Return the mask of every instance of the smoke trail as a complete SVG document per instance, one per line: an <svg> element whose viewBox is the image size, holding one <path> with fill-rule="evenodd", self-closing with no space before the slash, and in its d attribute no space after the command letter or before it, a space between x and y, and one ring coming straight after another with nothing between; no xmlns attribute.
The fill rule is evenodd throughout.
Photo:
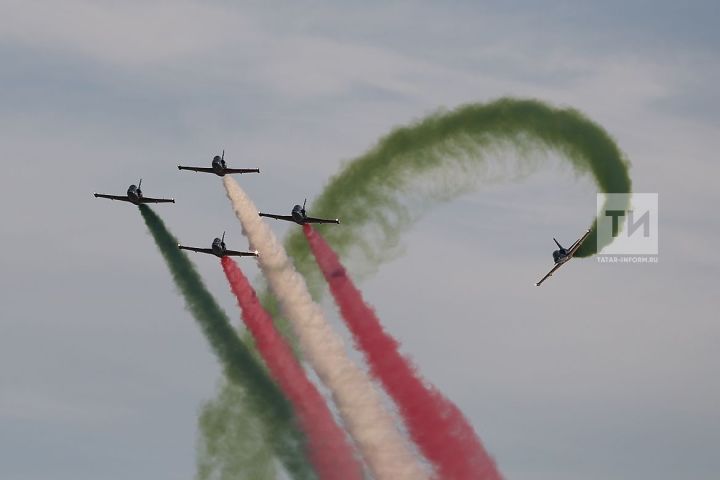
<svg viewBox="0 0 720 480"><path fill-rule="evenodd" d="M290 474L296 479L311 479L316 478L304 455L304 439L297 428L290 405L276 386L240 339L224 313L207 290L197 272L185 254L177 248L177 241L168 230L158 215L142 204L139 208L145 222L169 268L176 286L184 298L188 309L198 322L222 365L226 374L232 381L245 387L248 410L260 418L264 429L265 441L269 443Z"/></svg>
<svg viewBox="0 0 720 480"><path fill-rule="evenodd" d="M463 480L468 479L499 480L501 476L473 429L456 406L442 395L437 389L425 383L410 362L400 354L398 342L384 330L374 311L365 301L346 273L336 254L318 233L306 224L303 230L313 253L345 321L353 335L356 343L364 353L374 377L380 381L398 406L413 439L425 455L435 466L440 478L444 480Z"/></svg>
<svg viewBox="0 0 720 480"><path fill-rule="evenodd" d="M311 460L320 479L325 480L362 480L363 476L362 468L354 457L352 449L344 433L337 425L321 394L310 381L288 345L274 326L270 316L260 303L252 286L234 261L229 257L223 257L221 263L228 280L242 310L242 317L248 329L254 337L257 347L272 375L292 403L301 426L307 437Z"/></svg>
<svg viewBox="0 0 720 480"><path fill-rule="evenodd" d="M205 403L198 422L199 426L196 480L277 480L277 467L272 450L265 440L261 420L252 414L248 406L246 392L244 388L224 379L215 399Z"/></svg>
<svg viewBox="0 0 720 480"><path fill-rule="evenodd" d="M628 164L617 145L604 129L576 110L556 108L537 100L502 98L485 104L466 104L454 110L433 114L415 123L393 130L367 152L347 163L329 182L311 207L312 215L343 219L343 228L327 230L326 239L341 257L363 267L368 274L386 259L382 254L398 244L401 235L433 204L450 200L484 182L523 177L540 167L538 161L544 154L553 152L565 159L576 173L591 173L600 192L625 193L631 191ZM316 296L321 293L322 277L313 262L305 240L300 232L293 232L285 243L288 253ZM596 219L590 235L576 255L582 257L593 255L606 245L596 245ZM513 163L507 162L507 153L519 154Z"/></svg>
<svg viewBox="0 0 720 480"><path fill-rule="evenodd" d="M298 338L300 346L320 378L330 390L344 422L372 472L378 480L414 480L426 477L421 466L413 456L400 433L395 427L392 417L384 408L378 393L365 373L349 359L342 340L330 327L319 306L313 302L304 282L294 269L283 249L269 228L258 215L258 211L233 178L227 176L222 179L236 215L242 224L244 233L249 239L250 247L259 251L259 264L284 313Z"/></svg>

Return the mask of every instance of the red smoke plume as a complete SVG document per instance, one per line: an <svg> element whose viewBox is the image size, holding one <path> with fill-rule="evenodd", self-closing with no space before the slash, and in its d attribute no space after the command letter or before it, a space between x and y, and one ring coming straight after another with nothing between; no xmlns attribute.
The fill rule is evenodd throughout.
<svg viewBox="0 0 720 480"><path fill-rule="evenodd" d="M422 380L412 364L400 354L398 342L384 331L374 311L365 301L346 273L336 254L319 234L306 224L303 229L317 262L327 281L341 313L357 344L364 353L373 375L379 380L398 406L413 439L423 453L434 465L439 478L445 480L500 480L501 476L473 429L456 406L442 395L437 389Z"/></svg>
<svg viewBox="0 0 720 480"><path fill-rule="evenodd" d="M273 377L290 401L297 416L300 426L307 436L309 456L320 480L363 480L362 467L354 456L352 448L345 434L336 423L323 398L294 356L289 346L274 325L271 317L260 303L252 286L234 261L228 257L223 257L221 262L228 281L242 311L243 321L254 338L258 349Z"/></svg>

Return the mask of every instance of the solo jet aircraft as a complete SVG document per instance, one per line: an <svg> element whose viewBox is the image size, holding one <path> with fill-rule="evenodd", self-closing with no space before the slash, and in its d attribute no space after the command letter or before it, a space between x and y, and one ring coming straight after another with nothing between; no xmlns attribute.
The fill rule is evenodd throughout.
<svg viewBox="0 0 720 480"><path fill-rule="evenodd" d="M258 173L261 171L257 168L238 169L228 168L224 159L224 149L221 156L214 155L210 168L202 167L191 167L178 165L178 170L188 170L196 172L209 173L213 173L221 177L227 174L244 173Z"/></svg>
<svg viewBox="0 0 720 480"><path fill-rule="evenodd" d="M538 282L534 285L539 286L557 270L564 264L572 258L590 233L589 228L581 238L574 243L567 249L561 246L557 240L553 238L560 250L553 251L553 259L555 264L553 268Z"/></svg>
<svg viewBox="0 0 720 480"><path fill-rule="evenodd" d="M93 193L96 198L104 198L129 202L137 205L149 203L175 203L174 199L168 199L145 197L140 189L142 180L141 178L138 185L130 185L125 196Z"/></svg>
<svg viewBox="0 0 720 480"><path fill-rule="evenodd" d="M296 204L293 208L290 215L279 215L263 213L258 213L262 217L267 217L282 220L294 222L300 225L303 225L311 223L331 223L340 224L339 219L324 219L309 217L307 216L305 207L306 203L306 199L302 206Z"/></svg>
<svg viewBox="0 0 720 480"><path fill-rule="evenodd" d="M223 232L222 238L215 238L212 243L210 248L189 247L178 244L178 248L182 250L187 250L200 253L211 254L221 258L227 256L258 256L258 251L248 252L242 252L227 249L224 240L225 232Z"/></svg>

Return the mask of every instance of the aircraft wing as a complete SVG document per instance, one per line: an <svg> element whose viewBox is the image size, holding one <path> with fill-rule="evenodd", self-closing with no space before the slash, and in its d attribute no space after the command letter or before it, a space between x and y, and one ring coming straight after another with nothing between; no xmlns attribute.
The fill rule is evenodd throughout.
<svg viewBox="0 0 720 480"><path fill-rule="evenodd" d="M211 249L207 248L187 247L189 246L178 245L178 248L182 250L187 250L199 253L212 254L214 253Z"/></svg>
<svg viewBox="0 0 720 480"><path fill-rule="evenodd" d="M187 170L196 172L209 173L215 173L213 169L212 168L200 167L196 167L178 166L179 171L180 170Z"/></svg>
<svg viewBox="0 0 720 480"><path fill-rule="evenodd" d="M224 255L231 256L256 256L259 254L255 251L249 252L243 252L231 250L226 250Z"/></svg>
<svg viewBox="0 0 720 480"><path fill-rule="evenodd" d="M293 217L288 215L278 215L262 213L259 213L259 216L264 217L274 218L275 219L289 221L293 222L295 221Z"/></svg>
<svg viewBox="0 0 720 480"><path fill-rule="evenodd" d="M569 256L573 256L583 243L589 235L591 230L589 229L588 229L583 236L574 243L570 248L568 252Z"/></svg>
<svg viewBox="0 0 720 480"><path fill-rule="evenodd" d="M238 174L249 173L260 173L260 170L257 168L233 169L235 168L226 168L225 171L226 174L233 174L240 173Z"/></svg>
<svg viewBox="0 0 720 480"><path fill-rule="evenodd" d="M126 196L111 195L94 193L95 198L105 198L113 200L118 200L123 201L130 202L129 198Z"/></svg>
<svg viewBox="0 0 720 480"><path fill-rule="evenodd" d="M322 219L310 217L306 217L305 223L306 223L330 224L328 223L340 224L339 219Z"/></svg>
<svg viewBox="0 0 720 480"><path fill-rule="evenodd" d="M554 266L540 281L535 284L536 286L540 286L546 279L553 275L554 272L562 266L565 262L561 263L559 263Z"/></svg>
<svg viewBox="0 0 720 480"><path fill-rule="evenodd" d="M141 197L140 202L141 203L175 203L175 199L165 199L146 197Z"/></svg>

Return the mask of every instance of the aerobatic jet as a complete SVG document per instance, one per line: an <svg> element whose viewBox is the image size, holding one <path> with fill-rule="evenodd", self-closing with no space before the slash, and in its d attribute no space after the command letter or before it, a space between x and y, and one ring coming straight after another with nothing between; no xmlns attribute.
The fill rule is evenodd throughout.
<svg viewBox="0 0 720 480"><path fill-rule="evenodd" d="M178 165L178 170L186 170L205 173L213 173L221 177L227 174L244 173L258 173L261 171L257 168L252 168L238 169L228 168L224 159L224 149L221 156L214 155L210 168L204 167L191 167Z"/></svg>
<svg viewBox="0 0 720 480"><path fill-rule="evenodd" d="M215 238L212 243L210 248L189 247L178 244L178 248L182 250L187 250L199 253L211 254L221 258L227 256L258 256L258 251L246 252L235 251L227 249L224 240L225 232L223 232L222 238Z"/></svg>
<svg viewBox="0 0 720 480"><path fill-rule="evenodd" d="M310 224L311 223L329 223L340 224L339 219L322 219L307 216L305 207L306 203L306 199L302 206L296 205L293 207L290 215L279 215L263 213L258 213L262 217L267 217L282 220L294 222L300 225Z"/></svg>
<svg viewBox="0 0 720 480"><path fill-rule="evenodd" d="M141 190L141 186L142 178L137 185L130 185L125 196L94 193L95 198L104 198L129 202L138 205L149 203L176 203L173 198L168 199L145 197Z"/></svg>
<svg viewBox="0 0 720 480"><path fill-rule="evenodd" d="M574 243L567 249L561 246L557 240L553 238L560 250L553 251L553 259L555 264L553 268L538 282L534 285L539 286L548 278L553 275L553 273L573 257L590 233L589 228L581 238Z"/></svg>

